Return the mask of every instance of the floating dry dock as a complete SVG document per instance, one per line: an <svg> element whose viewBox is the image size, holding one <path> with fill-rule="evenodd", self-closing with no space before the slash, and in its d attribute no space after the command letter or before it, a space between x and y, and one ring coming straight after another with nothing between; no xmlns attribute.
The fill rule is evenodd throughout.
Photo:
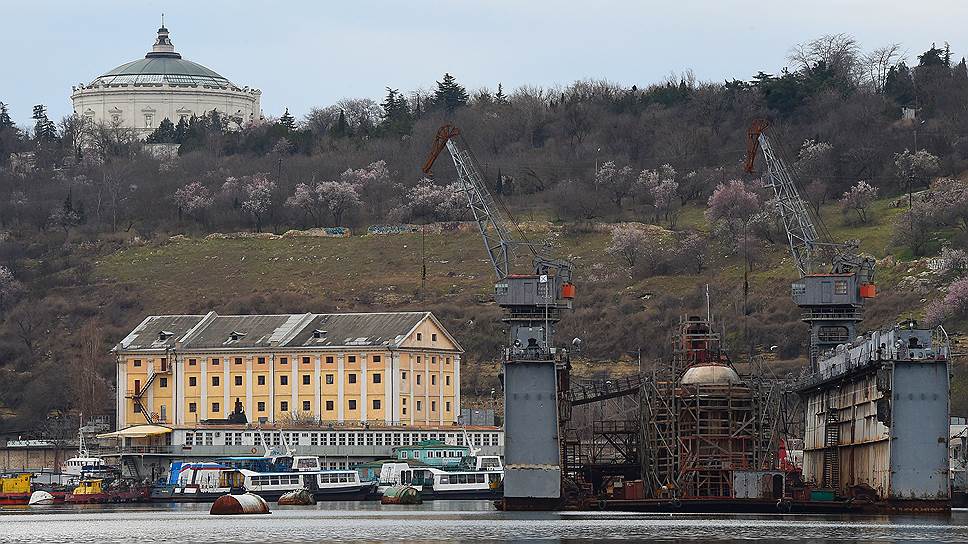
<svg viewBox="0 0 968 544"><path fill-rule="evenodd" d="M804 477L834 491L842 497L873 502L889 510L933 511L950 509L948 444L949 436L949 342L944 329L921 329L912 321L888 330L874 332L851 344L841 346L819 359L817 371L798 384L805 411Z"/></svg>

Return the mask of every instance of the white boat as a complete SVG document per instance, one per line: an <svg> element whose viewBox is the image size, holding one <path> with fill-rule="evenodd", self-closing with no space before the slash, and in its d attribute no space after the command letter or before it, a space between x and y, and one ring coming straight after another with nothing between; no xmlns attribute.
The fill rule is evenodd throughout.
<svg viewBox="0 0 968 544"><path fill-rule="evenodd" d="M33 492L30 496L28 502L28 506L50 505L54 503L54 497L51 493L42 490L38 490Z"/></svg>
<svg viewBox="0 0 968 544"><path fill-rule="evenodd" d="M503 464L498 456L481 456L473 458L475 462L463 470L447 470L426 466L413 466L405 462L390 462L382 464L378 489L381 494L389 487L402 485L411 486L419 490L424 499L483 499L500 497L503 492Z"/></svg>
<svg viewBox="0 0 968 544"><path fill-rule="evenodd" d="M284 494L292 491L307 490L318 500L360 500L368 498L376 492L376 482L362 482L356 470L303 470L287 472L260 472L244 469L238 470L244 477L244 486L247 491L259 495L268 500L274 501Z"/></svg>
<svg viewBox="0 0 968 544"><path fill-rule="evenodd" d="M68 476L74 484L85 476L103 472L105 468L105 464L103 459L90 455L86 447L82 430L83 426L83 415L81 415L81 425L78 432L79 444L79 448L78 455L64 461L61 467L61 471Z"/></svg>

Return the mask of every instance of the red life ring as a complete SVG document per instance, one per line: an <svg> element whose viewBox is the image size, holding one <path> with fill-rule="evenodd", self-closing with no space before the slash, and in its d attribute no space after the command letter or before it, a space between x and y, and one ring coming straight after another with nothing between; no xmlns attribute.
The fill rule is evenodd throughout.
<svg viewBox="0 0 968 544"><path fill-rule="evenodd" d="M251 447L250 453L255 454L257 453L257 450L254 446L252 449Z"/></svg>

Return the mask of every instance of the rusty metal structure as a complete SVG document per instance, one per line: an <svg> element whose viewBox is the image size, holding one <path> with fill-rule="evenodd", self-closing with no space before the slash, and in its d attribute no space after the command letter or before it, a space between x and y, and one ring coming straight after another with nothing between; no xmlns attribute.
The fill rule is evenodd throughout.
<svg viewBox="0 0 968 544"><path fill-rule="evenodd" d="M745 484L741 493L737 486L751 475L755 477L779 475L782 410L781 396L783 389L781 382L739 375L722 349L720 335L713 330L709 322L698 317L691 317L681 322L673 341L673 356L668 366L656 370L640 387L640 468L647 498L679 500L744 498Z"/></svg>

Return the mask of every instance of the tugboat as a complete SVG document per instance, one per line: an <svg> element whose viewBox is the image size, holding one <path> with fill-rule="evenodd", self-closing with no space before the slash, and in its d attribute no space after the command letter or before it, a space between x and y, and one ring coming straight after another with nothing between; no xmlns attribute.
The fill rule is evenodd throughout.
<svg viewBox="0 0 968 544"><path fill-rule="evenodd" d="M110 502L110 495L104 491L102 479L82 479L73 491L66 496L65 502L69 504L101 504Z"/></svg>

